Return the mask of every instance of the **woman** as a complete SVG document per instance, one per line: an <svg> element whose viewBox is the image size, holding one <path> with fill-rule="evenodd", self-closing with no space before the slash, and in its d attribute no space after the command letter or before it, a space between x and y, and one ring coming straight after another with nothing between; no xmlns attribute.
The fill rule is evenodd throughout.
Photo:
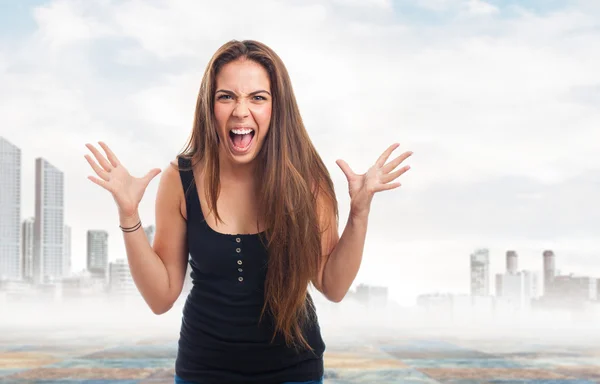
<svg viewBox="0 0 600 384"><path fill-rule="evenodd" d="M347 177L351 202L349 218L341 238L338 233L338 209L333 185L328 171L310 140L301 118L286 68L279 57L268 47L256 41L231 41L220 47L210 61L200 86L191 136L186 147L162 174L156 198L156 231L153 245L149 243L141 228L138 207L148 183L162 170L154 169L141 178L132 177L105 143L99 143L106 154L106 159L92 144L87 146L98 162L84 155L99 178L89 176L90 180L111 192L117 204L131 273L137 287L153 313L167 313L181 293L189 260L193 285L184 307L175 371L177 383L322 383L324 345L308 285L312 285L331 301L338 302L345 296L358 271L362 256L371 201L375 192L397 188L400 183L392 182L409 169L408 165L395 170L412 152L407 152L384 164L399 144L391 145L365 174L355 174L343 160L336 162Z"/></svg>

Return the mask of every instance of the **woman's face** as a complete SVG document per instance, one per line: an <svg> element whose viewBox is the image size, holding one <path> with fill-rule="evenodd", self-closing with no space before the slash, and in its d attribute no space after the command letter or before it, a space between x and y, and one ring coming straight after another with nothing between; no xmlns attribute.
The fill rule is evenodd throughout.
<svg viewBox="0 0 600 384"><path fill-rule="evenodd" d="M246 164L254 160L262 145L269 128L272 109L272 101L269 77L267 71L259 64L251 60L243 59L230 62L222 67L216 78L216 88L214 106L214 111L218 127L218 133L220 141L219 156L226 156L235 164Z"/></svg>

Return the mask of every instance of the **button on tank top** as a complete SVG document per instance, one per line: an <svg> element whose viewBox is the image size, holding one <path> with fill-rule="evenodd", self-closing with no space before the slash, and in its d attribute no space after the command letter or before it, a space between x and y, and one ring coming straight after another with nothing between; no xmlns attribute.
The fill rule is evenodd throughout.
<svg viewBox="0 0 600 384"><path fill-rule="evenodd" d="M323 355L325 348L316 314L312 312L314 320L304 327L303 332L313 351L286 346L283 338L279 333L271 343L274 327L273 319L266 314L259 323L264 300L264 285L267 269L268 254L263 242L265 233L247 234L223 234L212 229L204 218L192 171L179 171L185 194L187 217L187 241L193 286L184 304L175 368L176 374L183 379L201 384L246 383L272 384L295 381L319 380L323 375ZM191 160L180 157L178 165L188 167ZM308 295L307 299L312 305L312 298Z"/></svg>

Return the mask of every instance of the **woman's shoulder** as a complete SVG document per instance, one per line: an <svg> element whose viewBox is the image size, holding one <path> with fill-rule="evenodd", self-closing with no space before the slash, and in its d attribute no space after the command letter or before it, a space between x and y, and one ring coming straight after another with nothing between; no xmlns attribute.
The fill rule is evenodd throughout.
<svg viewBox="0 0 600 384"><path fill-rule="evenodd" d="M176 170L180 171L180 168L184 168L188 166L191 162L191 158L189 155L181 154L177 154L174 159L170 161L170 165Z"/></svg>
<svg viewBox="0 0 600 384"><path fill-rule="evenodd" d="M187 175L184 174L187 172L194 172L195 175L198 164L193 164L191 157L184 155L177 155L173 160L169 161L168 165L164 169L162 173L161 179L161 183L166 184L170 190L174 190L179 189L177 185L182 183L186 179Z"/></svg>
<svg viewBox="0 0 600 384"><path fill-rule="evenodd" d="M161 174L160 183L159 187L163 186L168 188L170 190L174 190L178 187L176 185L181 183L181 171L185 168L185 164L182 164L179 160L179 156L177 156L166 165L163 170Z"/></svg>
<svg viewBox="0 0 600 384"><path fill-rule="evenodd" d="M199 166L192 161L191 157L184 155L178 155L171 160L165 168L162 173L157 196L157 202L160 204L165 204L169 206L173 204L185 210L185 191L189 186L193 179L188 172L193 172L192 175L196 174L195 169Z"/></svg>
<svg viewBox="0 0 600 384"><path fill-rule="evenodd" d="M201 162L194 156L187 154L179 154L169 163L178 171L189 171L193 170L196 174L201 168Z"/></svg>

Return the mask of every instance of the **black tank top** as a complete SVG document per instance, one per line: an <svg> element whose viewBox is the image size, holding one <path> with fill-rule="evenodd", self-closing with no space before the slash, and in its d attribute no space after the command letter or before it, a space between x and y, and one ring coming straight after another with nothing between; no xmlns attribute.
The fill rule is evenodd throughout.
<svg viewBox="0 0 600 384"><path fill-rule="evenodd" d="M264 233L231 235L217 232L210 227L204 218L192 171L179 171L185 193L187 217L187 241L193 286L184 305L175 369L176 374L183 379L201 384L253 383L276 384L288 381L307 381L320 379L324 374L323 355L325 348L316 314L311 309L314 320L306 325L303 330L305 337L314 351L286 346L284 339L279 333L271 343L274 327L272 318L266 314L260 323L259 320L264 301L264 286L268 256L262 241ZM179 166L190 166L190 160L179 157ZM310 294L307 299L312 304Z"/></svg>

